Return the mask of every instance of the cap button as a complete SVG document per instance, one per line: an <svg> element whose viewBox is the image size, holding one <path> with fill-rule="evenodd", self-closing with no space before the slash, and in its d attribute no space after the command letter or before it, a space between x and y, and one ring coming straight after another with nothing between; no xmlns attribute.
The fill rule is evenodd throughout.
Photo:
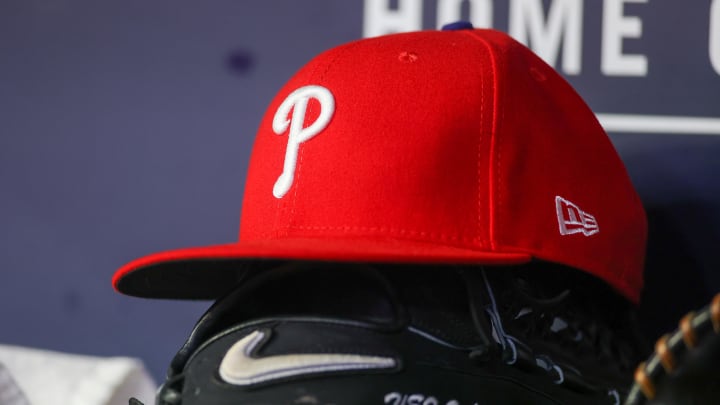
<svg viewBox="0 0 720 405"><path fill-rule="evenodd" d="M474 28L471 22L467 21L457 21L455 22L449 23L442 26L441 30L445 31L464 30L469 30L474 29Z"/></svg>

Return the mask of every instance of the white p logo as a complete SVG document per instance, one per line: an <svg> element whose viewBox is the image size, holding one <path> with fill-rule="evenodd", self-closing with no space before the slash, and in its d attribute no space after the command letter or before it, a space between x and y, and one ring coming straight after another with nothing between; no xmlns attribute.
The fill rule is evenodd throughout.
<svg viewBox="0 0 720 405"><path fill-rule="evenodd" d="M334 112L334 98L329 90L316 84L299 88L290 94L279 107L273 119L272 127L275 134L282 135L289 128L288 140L282 174L278 178L273 188L273 195L277 198L281 198L288 192L292 185L296 168L298 152L300 144L315 136L327 126ZM316 120L307 127L303 128L308 103L310 98L316 98L320 104L320 113ZM292 119L288 119L289 111L293 109Z"/></svg>

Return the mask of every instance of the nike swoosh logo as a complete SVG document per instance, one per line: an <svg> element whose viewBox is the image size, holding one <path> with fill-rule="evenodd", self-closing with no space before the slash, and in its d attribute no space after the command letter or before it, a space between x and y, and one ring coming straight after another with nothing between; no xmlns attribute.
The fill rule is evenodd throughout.
<svg viewBox="0 0 720 405"><path fill-rule="evenodd" d="M278 379L313 374L338 371L357 370L386 369L395 368L398 362L393 358L387 357L346 354L295 354L277 355L258 358L251 357L251 353L264 343L270 332L266 330L256 330L235 343L227 352L220 364L219 373L224 381L233 385L246 386L267 382Z"/></svg>

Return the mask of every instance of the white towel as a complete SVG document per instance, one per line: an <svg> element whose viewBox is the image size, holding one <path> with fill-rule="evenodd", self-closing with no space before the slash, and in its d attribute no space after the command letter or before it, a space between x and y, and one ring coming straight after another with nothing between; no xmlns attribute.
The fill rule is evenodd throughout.
<svg viewBox="0 0 720 405"><path fill-rule="evenodd" d="M155 383L146 370L142 362L134 358L122 357L98 357L27 348L18 346L0 345L0 361L6 368L4 377L0 368L0 404L23 405L127 405L130 397L135 397L146 404L153 404L156 387ZM4 395L8 397L6 402Z"/></svg>
<svg viewBox="0 0 720 405"><path fill-rule="evenodd" d="M0 363L0 404L5 405L29 405L27 400L7 369L4 364Z"/></svg>

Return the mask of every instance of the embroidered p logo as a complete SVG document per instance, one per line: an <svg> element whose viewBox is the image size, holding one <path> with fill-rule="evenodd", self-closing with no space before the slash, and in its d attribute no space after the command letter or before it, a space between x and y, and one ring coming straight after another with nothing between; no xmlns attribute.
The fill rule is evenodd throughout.
<svg viewBox="0 0 720 405"><path fill-rule="evenodd" d="M283 197L289 190L293 183L300 144L310 139L324 129L329 122L334 112L334 98L329 90L316 84L299 88L290 94L279 107L273 119L272 127L274 132L279 135L283 134L289 129L288 138L282 174L278 178L273 188L273 195L278 199ZM303 127L308 103L310 98L316 99L320 105L320 113L316 120L307 127ZM288 119L289 111L293 110L292 118Z"/></svg>

